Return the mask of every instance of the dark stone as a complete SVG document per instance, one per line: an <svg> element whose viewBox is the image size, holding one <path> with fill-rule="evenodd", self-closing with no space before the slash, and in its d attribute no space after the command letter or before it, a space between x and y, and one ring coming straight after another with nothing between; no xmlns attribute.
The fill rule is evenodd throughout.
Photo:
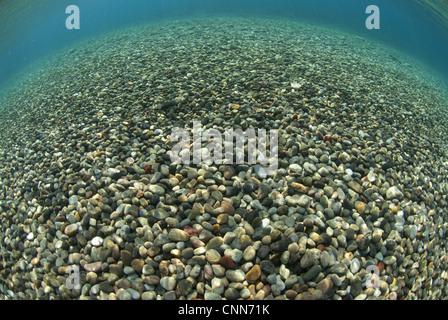
<svg viewBox="0 0 448 320"><path fill-rule="evenodd" d="M262 260L260 263L260 267L265 274L267 275L271 274L275 272L275 264L270 261L266 260Z"/></svg>
<svg viewBox="0 0 448 320"><path fill-rule="evenodd" d="M302 277L305 282L311 281L313 279L320 273L321 269L320 265L313 265L305 274L304 273Z"/></svg>
<svg viewBox="0 0 448 320"><path fill-rule="evenodd" d="M354 298L358 296L358 295L362 293L362 282L360 279L356 278L351 281L351 288L350 293Z"/></svg>
<svg viewBox="0 0 448 320"><path fill-rule="evenodd" d="M254 185L250 183L246 183L242 186L244 187L242 188L245 193L250 193L254 191L255 189Z"/></svg>
<svg viewBox="0 0 448 320"><path fill-rule="evenodd" d="M177 287L182 296L186 296L185 297L189 294L190 294L193 289L193 284L190 280L186 279L182 279L178 284Z"/></svg>
<svg viewBox="0 0 448 320"><path fill-rule="evenodd" d="M271 230L268 228L257 228L257 229L252 236L252 239L255 241L260 240L265 236L270 234Z"/></svg>
<svg viewBox="0 0 448 320"><path fill-rule="evenodd" d="M274 251L281 252L286 251L289 245L292 241L292 240L288 238L284 238L280 240L275 242L276 243L271 244L271 250Z"/></svg>
<svg viewBox="0 0 448 320"><path fill-rule="evenodd" d="M395 166L395 163L392 161L391 161L384 163L382 166L382 170L386 171L387 170Z"/></svg>
<svg viewBox="0 0 448 320"><path fill-rule="evenodd" d="M346 199L344 199L343 202L342 206L346 209L351 210L353 210L355 208L354 204L350 201Z"/></svg>

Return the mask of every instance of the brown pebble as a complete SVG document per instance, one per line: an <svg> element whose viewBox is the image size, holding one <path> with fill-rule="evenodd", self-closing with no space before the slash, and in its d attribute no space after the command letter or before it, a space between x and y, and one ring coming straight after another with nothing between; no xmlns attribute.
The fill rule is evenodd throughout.
<svg viewBox="0 0 448 320"><path fill-rule="evenodd" d="M295 299L296 295L297 297L297 292L293 290L290 289L286 291L285 294L286 298L291 300Z"/></svg>
<svg viewBox="0 0 448 320"><path fill-rule="evenodd" d="M133 259L131 263L131 267L138 273L141 273L144 265L144 261L141 259Z"/></svg>
<svg viewBox="0 0 448 320"><path fill-rule="evenodd" d="M304 194L308 193L309 189L309 188L299 183L293 182L292 181L291 186L296 192L300 193L304 193Z"/></svg>
<svg viewBox="0 0 448 320"><path fill-rule="evenodd" d="M261 269L259 265L257 264L256 264L246 273L246 277L247 281L252 282L254 282L258 280L261 275Z"/></svg>
<svg viewBox="0 0 448 320"><path fill-rule="evenodd" d="M326 279L321 280L316 286L316 289L320 290L324 296L333 286L333 283L331 279L326 278Z"/></svg>
<svg viewBox="0 0 448 320"><path fill-rule="evenodd" d="M230 256L222 256L218 261L220 265L227 269L233 269L235 265L235 263Z"/></svg>
<svg viewBox="0 0 448 320"><path fill-rule="evenodd" d="M224 210L224 212L230 215L233 215L235 211L235 209L232 204L229 203L225 201L222 201L221 204L221 206Z"/></svg>
<svg viewBox="0 0 448 320"><path fill-rule="evenodd" d="M126 266L130 266L132 261L132 254L127 250L121 250L121 260L122 260L124 265Z"/></svg>

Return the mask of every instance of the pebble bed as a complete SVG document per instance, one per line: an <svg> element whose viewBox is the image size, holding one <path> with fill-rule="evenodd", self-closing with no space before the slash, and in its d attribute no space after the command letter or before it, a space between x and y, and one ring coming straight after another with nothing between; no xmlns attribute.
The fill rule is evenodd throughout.
<svg viewBox="0 0 448 320"><path fill-rule="evenodd" d="M446 234L447 228L447 100L418 68L397 53L358 37L289 21L249 18L216 18L170 22L123 30L86 41L44 61L2 100L0 118L0 299L129 299L158 300L201 299L209 300L320 299L445 299L448 294ZM251 164L172 165L168 154L174 144L169 135L176 127L191 130L193 121L201 121L204 129L278 129L279 169L267 177ZM68 268L75 265L80 269L80 289L67 287ZM367 286L372 265L379 274L377 286Z"/></svg>

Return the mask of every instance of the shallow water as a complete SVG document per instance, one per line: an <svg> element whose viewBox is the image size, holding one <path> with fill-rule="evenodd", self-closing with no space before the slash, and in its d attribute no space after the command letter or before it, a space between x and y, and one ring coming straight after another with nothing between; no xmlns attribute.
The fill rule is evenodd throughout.
<svg viewBox="0 0 448 320"><path fill-rule="evenodd" d="M371 39L367 33L333 29L338 19L321 24L292 17L267 17L256 12L185 18L186 4L173 11L174 18L133 25L124 23L110 31L96 34L91 28L72 45L55 46L9 79L0 99L0 251L0 295L2 299L206 299L336 299L445 299L446 285L447 169L447 93L443 76L433 70L447 61L437 61L435 52L431 64L410 53ZM260 136L243 138L244 146L231 146L232 157L209 163L204 159L230 130L276 131L278 140L262 141ZM268 174L261 169L262 159L251 163L249 155L251 141L269 146L269 156L275 156L277 167ZM201 152L203 163L174 163L172 156L178 130L186 134L187 151L192 157ZM198 12L220 9L211 5L198 8ZM292 5L285 1L275 13ZM242 153L243 163L235 162ZM158 7L161 13L170 7ZM372 270L377 278L369 278Z"/></svg>

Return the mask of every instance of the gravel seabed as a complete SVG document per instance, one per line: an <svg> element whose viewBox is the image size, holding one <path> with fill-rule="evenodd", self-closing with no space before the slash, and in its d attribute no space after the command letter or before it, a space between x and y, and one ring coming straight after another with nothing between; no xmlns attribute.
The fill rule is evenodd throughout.
<svg viewBox="0 0 448 320"><path fill-rule="evenodd" d="M284 20L221 17L210 19L182 20L132 28L98 37L61 52L39 64L0 101L0 299L141 299L150 300L207 299L268 299L443 299L447 297L447 254L446 247L447 215L447 96L418 65L390 49L355 36ZM191 130L193 121L201 121L203 128L220 130L258 128L279 130L279 167L273 175L264 176L251 164L172 165L168 154L174 144L169 137L176 127ZM70 289L67 285L68 267L80 267L80 289ZM366 286L372 265L379 274L375 287Z"/></svg>

